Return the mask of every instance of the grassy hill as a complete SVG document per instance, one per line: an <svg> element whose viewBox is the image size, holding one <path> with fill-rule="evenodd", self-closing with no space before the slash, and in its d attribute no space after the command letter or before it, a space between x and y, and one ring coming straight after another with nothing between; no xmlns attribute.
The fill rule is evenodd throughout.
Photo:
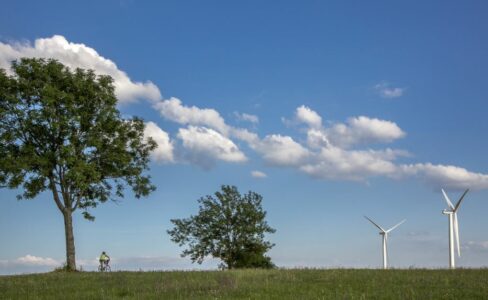
<svg viewBox="0 0 488 300"><path fill-rule="evenodd" d="M113 299L117 298L134 299L488 299L488 269L430 270L374 270L364 269L360 270L342 269L319 270L311 269L292 270L254 270L167 272L123 272L101 273L86 272L72 273L52 273L14 276L0 276L0 299Z"/></svg>

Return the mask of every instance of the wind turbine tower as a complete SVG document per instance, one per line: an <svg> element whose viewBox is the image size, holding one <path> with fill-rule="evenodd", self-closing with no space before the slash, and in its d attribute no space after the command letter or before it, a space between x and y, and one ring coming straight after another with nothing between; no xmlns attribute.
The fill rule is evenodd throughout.
<svg viewBox="0 0 488 300"><path fill-rule="evenodd" d="M459 210L460 205L463 200L469 189L464 192L456 204L457 205L453 205L449 198L443 189L441 189L443 195L448 205L448 208L443 210L442 213L448 216L449 224L449 267L454 270L455 266L454 243L456 243L457 252L460 257L460 249L459 230L457 214L458 208Z"/></svg>
<svg viewBox="0 0 488 300"><path fill-rule="evenodd" d="M379 234L382 235L383 256L383 269L387 269L388 267L388 260L387 247L388 233L395 229L396 228L404 222L406 221L404 220L387 230L384 229L372 220L366 216L364 217L368 220L375 226L380 230Z"/></svg>

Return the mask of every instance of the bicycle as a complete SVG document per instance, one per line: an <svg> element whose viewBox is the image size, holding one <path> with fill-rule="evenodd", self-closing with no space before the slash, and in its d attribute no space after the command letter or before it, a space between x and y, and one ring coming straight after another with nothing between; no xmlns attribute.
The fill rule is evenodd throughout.
<svg viewBox="0 0 488 300"><path fill-rule="evenodd" d="M101 261L99 266L98 269L99 272L111 272L111 268L109 264L109 261Z"/></svg>

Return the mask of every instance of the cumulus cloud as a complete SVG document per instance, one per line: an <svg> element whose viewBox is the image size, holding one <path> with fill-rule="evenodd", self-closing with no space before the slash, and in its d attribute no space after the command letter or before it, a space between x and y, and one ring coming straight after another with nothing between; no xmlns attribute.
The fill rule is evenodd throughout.
<svg viewBox="0 0 488 300"><path fill-rule="evenodd" d="M484 251L483 252L488 250L488 241L469 241L463 245L463 248L467 250L482 251Z"/></svg>
<svg viewBox="0 0 488 300"><path fill-rule="evenodd" d="M174 162L174 156L173 151L174 147L172 142L169 137L168 133L161 129L158 125L153 122L148 122L145 127L144 134L145 138L151 137L157 144L157 148L151 153L152 158L156 161L161 162Z"/></svg>
<svg viewBox="0 0 488 300"><path fill-rule="evenodd" d="M229 162L242 162L247 161L247 157L231 139L234 138L245 141L249 144L256 145L259 141L259 137L246 129L229 126L219 112L214 109L201 107L184 105L181 100L173 97L169 99L154 102L153 106L161 115L166 120L189 126L186 128L179 128L177 135L178 141L181 142L181 153L174 159L181 162L189 162L208 169L214 165L217 160ZM244 114L238 114L252 122L258 120L256 116Z"/></svg>
<svg viewBox="0 0 488 300"><path fill-rule="evenodd" d="M294 146L270 147L277 143L272 143L271 135L261 141L249 134L249 138L253 144L252 148L261 153L265 160L271 160L274 165L292 167L314 178L329 180L345 180L366 181L370 178L380 176L394 179L417 178L436 188L459 189L469 188L478 189L488 189L488 175L480 173L471 172L463 168L449 165L436 165L429 163L401 164L396 161L400 158L411 157L408 151L388 148L380 150L364 149L349 149L353 146L360 146L367 147L372 144L385 143L390 143L407 135L398 125L393 122L364 116L349 118L346 123L335 123L328 127L322 126L322 120L318 113L305 106L299 106L295 114L295 120L308 124L306 142L307 148L296 142L290 137L280 137ZM297 155L292 155L293 159L285 155L283 156L276 155L282 151L286 153L301 153ZM287 148L286 152L280 148Z"/></svg>
<svg viewBox="0 0 488 300"><path fill-rule="evenodd" d="M245 121L249 122L253 124L257 124L259 123L259 119L258 116L250 114L244 113L234 112L234 114L236 117L238 121Z"/></svg>
<svg viewBox="0 0 488 300"><path fill-rule="evenodd" d="M416 164L401 165L399 168L399 174L406 176L417 177L436 187L443 187L456 190L469 188L476 189L488 189L488 175L486 174L472 172L460 167L449 165L436 165L429 163L418 163Z"/></svg>
<svg viewBox="0 0 488 300"><path fill-rule="evenodd" d="M299 107L296 110L295 116L297 121L300 122L307 124L311 127L314 128L320 128L322 125L322 119L316 112L307 107L303 105Z"/></svg>
<svg viewBox="0 0 488 300"><path fill-rule="evenodd" d="M479 173L474 173L460 167L425 163L403 164L396 162L400 158L411 157L408 151L389 148L373 150L367 147L373 144L390 143L407 135L395 122L365 116L351 117L344 123L333 123L326 128L323 124L322 117L312 109L302 105L295 110L294 122L307 125L306 132L306 144L304 145L290 136L278 134L269 134L262 138L256 133L246 129L229 126L216 110L185 105L178 99L171 99L157 102L155 106L165 119L190 126L179 129L178 138L182 143L184 160L207 168L212 166L216 160L231 162L242 162L247 160L246 156L231 139L237 139L243 141L262 158L265 163L275 166L292 168L318 179L366 181L373 177L386 177L394 179L417 178L433 186L454 189L469 187L481 189L488 188L487 175ZM365 149L350 149L353 147L365 147Z"/></svg>
<svg viewBox="0 0 488 300"><path fill-rule="evenodd" d="M182 141L182 145L185 151L185 158L191 162L209 169L214 164L216 160L220 160L228 162L243 162L247 160L247 157L240 150L235 143L215 130L206 127L192 126L188 126L188 128L180 128L177 137Z"/></svg>
<svg viewBox="0 0 488 300"><path fill-rule="evenodd" d="M433 186L455 189L473 188L488 189L488 175L470 171L460 167L450 165L426 163L397 163L398 158L408 156L408 152L390 148L375 150L368 148L373 144L391 143L407 135L395 122L364 116L351 117L343 123L334 123L325 127L321 116L309 107L302 105L295 110L293 122L307 125L305 145L290 136L278 134L270 134L260 138L258 134L245 129L229 126L217 110L184 105L177 97L163 100L159 88L149 81L145 82L134 81L112 61L102 56L94 49L84 44L71 42L61 35L56 35L52 37L36 39L32 44L28 42L18 42L0 43L0 67L9 71L11 61L23 57L55 58L71 68L79 67L93 70L98 74L105 74L113 77L118 99L122 102L130 102L139 99L148 99L165 120L188 126L177 131L177 139L171 139L169 134L152 122L148 122L145 131L145 136L151 136L159 146L152 154L153 159L162 162L188 161L208 168L218 160L229 162L243 162L248 159L232 139L243 141L253 150L257 152L266 163L277 166L293 168L314 177L324 179L366 180L371 177L382 176L398 179L407 178L417 178ZM394 87L384 81L376 85L375 90L384 98L395 98L403 95L406 88ZM17 263L40 263L53 264L51 260L43 260L34 256L26 256L18 259ZM235 113L237 119L257 124L259 120L257 116L243 113Z"/></svg>
<svg viewBox="0 0 488 300"><path fill-rule="evenodd" d="M24 42L0 43L0 68L10 70L11 61L24 57L51 58L56 59L71 68L81 68L94 70L96 74L103 75L108 75L113 76L116 96L121 102L125 103L141 99L157 100L161 99L161 94L157 86L150 81L142 82L132 81L126 73L118 68L114 62L102 56L94 49L84 44L70 42L63 36L59 35L55 35L49 38L40 38L35 40L33 44Z"/></svg>
<svg viewBox="0 0 488 300"><path fill-rule="evenodd" d="M230 130L230 135L233 137L246 142L247 143L252 147L258 143L259 143L260 139L258 135L257 134L246 129L241 128L237 128L231 127Z"/></svg>
<svg viewBox="0 0 488 300"><path fill-rule="evenodd" d="M307 142L308 146L312 148L316 148L320 149L324 147L328 147L332 145L331 144L327 136L324 131L325 130L319 129L309 128L307 131Z"/></svg>
<svg viewBox="0 0 488 300"><path fill-rule="evenodd" d="M112 270L143 270L147 271L158 270L214 270L218 268L219 261L210 257L205 260L202 264L193 264L187 259L179 257L155 256L139 256L137 257L111 257L111 264ZM48 258L39 257L31 255L27 255L11 260L0 260L0 275L5 275L44 272L50 271L63 265L64 261ZM99 264L98 257L94 258L84 259L77 259L77 265L87 271L93 271L97 270Z"/></svg>
<svg viewBox="0 0 488 300"><path fill-rule="evenodd" d="M309 159L311 152L291 137L278 134L274 134L268 135L261 139L256 133L251 132L246 129L232 128L230 132L232 136L247 143L250 148L257 152L266 163L278 166L297 166L305 162Z"/></svg>
<svg viewBox="0 0 488 300"><path fill-rule="evenodd" d="M263 173L265 172L255 170L251 172L251 176L255 178L266 178L267 176L267 174Z"/></svg>
<svg viewBox="0 0 488 300"><path fill-rule="evenodd" d="M389 83L385 81L384 81L375 85L375 89L381 97L386 98L396 98L400 97L404 94L405 90L405 88L393 87L391 87Z"/></svg>
<svg viewBox="0 0 488 300"><path fill-rule="evenodd" d="M339 123L325 130L329 141L336 145L343 147L348 147L359 144L384 143L388 143L405 136L405 132L400 129L394 122L363 116L348 118L347 124Z"/></svg>
<svg viewBox="0 0 488 300"><path fill-rule="evenodd" d="M352 117L348 119L346 123L336 123L329 127L322 127L322 117L316 112L308 107L302 105L296 109L295 118L296 122L307 124L309 128L307 132L307 140L310 147L318 147L332 144L341 147L348 147L360 144L385 143L389 143L397 139L402 138L406 135L396 123L390 121L371 118L364 116Z"/></svg>
<svg viewBox="0 0 488 300"><path fill-rule="evenodd" d="M262 158L269 164L280 166L297 166L305 162L309 156L309 151L300 144L295 141L289 136L284 136L278 134L268 135L263 139L249 146L262 155Z"/></svg>
<svg viewBox="0 0 488 300"><path fill-rule="evenodd" d="M375 176L393 176L398 168L392 161L398 157L404 155L403 151L388 149L380 151L370 150L345 150L337 147L329 146L322 149L319 153L315 155L311 163L301 166L300 170L316 178L327 179L342 179L359 181L363 181Z"/></svg>
<svg viewBox="0 0 488 300"><path fill-rule="evenodd" d="M27 273L32 273L45 272L53 270L54 268L62 266L63 261L55 259L48 257L41 257L33 255L27 254L27 255L13 259L4 260L0 260L0 275L18 274Z"/></svg>
<svg viewBox="0 0 488 300"><path fill-rule="evenodd" d="M229 126L225 124L224 120L216 110L205 108L199 108L195 106L185 106L179 99L172 97L171 99L155 102L154 107L161 115L165 119L184 125L195 125L209 127L227 136L229 130Z"/></svg>
<svg viewBox="0 0 488 300"><path fill-rule="evenodd" d="M17 258L14 262L16 264L24 265L39 266L46 266L53 267L60 266L61 262L56 260L52 258L47 257L47 258L31 255L27 255L22 257Z"/></svg>
<svg viewBox="0 0 488 300"><path fill-rule="evenodd" d="M301 159L291 160L287 157L275 162L275 164L284 166L289 165L294 166L299 170L315 178L324 179L350 180L363 181L375 176L385 176L394 177L398 170L398 166L393 162L399 157L408 156L408 152L389 148L382 150L353 150L347 149L354 145L365 145L373 143L386 143L402 137L406 134L393 122L361 116L348 119L347 123L337 123L327 127L322 126L322 119L318 113L305 106L301 106L296 109L295 120L308 125L306 142L309 148L308 149L294 141L294 148L284 147L297 150ZM269 156L275 158L277 150L269 147L262 147L261 150L270 150Z"/></svg>

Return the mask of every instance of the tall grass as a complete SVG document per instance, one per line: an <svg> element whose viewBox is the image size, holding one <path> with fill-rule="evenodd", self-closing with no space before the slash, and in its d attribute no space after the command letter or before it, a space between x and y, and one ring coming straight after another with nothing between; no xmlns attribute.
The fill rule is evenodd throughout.
<svg viewBox="0 0 488 300"><path fill-rule="evenodd" d="M251 270L172 272L123 272L101 273L88 272L66 273L54 273L0 277L0 299L6 299L179 299L488 299L488 269L428 270L395 270L339 269L322 270L314 269L295 269L287 270Z"/></svg>

